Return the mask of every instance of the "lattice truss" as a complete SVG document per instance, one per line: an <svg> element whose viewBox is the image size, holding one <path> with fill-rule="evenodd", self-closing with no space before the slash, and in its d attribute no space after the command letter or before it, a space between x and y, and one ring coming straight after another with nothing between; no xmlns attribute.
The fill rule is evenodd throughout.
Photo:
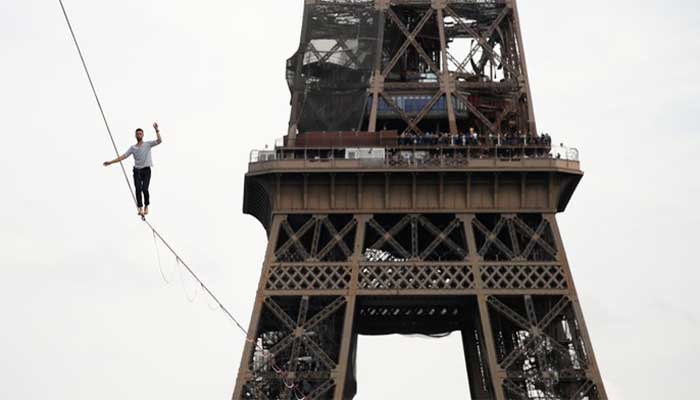
<svg viewBox="0 0 700 400"><path fill-rule="evenodd" d="M461 4L449 5L445 8L446 14L446 33L450 42L447 52L449 68L458 84L454 95L466 104L469 110L483 125L490 133L498 133L504 129L516 129L523 132L530 131L526 121L529 110L529 101L527 97L527 88L515 83L524 75L522 64L523 50L519 48L518 34L512 7L495 3L476 5ZM499 82L499 86L479 86L479 83L493 83ZM460 81L466 84L459 85Z"/></svg>
<svg viewBox="0 0 700 400"><path fill-rule="evenodd" d="M496 348L497 361L507 376L503 383L508 399L519 400L593 400L598 399L597 389L594 383L588 379L586 371L589 366L589 361L580 326L570 299L565 296L527 296L489 296L487 300Z"/></svg>
<svg viewBox="0 0 700 400"><path fill-rule="evenodd" d="M561 266L557 265L487 265L480 268L483 287L487 289L556 289L563 290L568 288L568 285L565 274Z"/></svg>
<svg viewBox="0 0 700 400"><path fill-rule="evenodd" d="M401 131L419 133L437 128L436 122L449 127L452 133L474 126L482 132L501 133L534 133L534 120L530 126L529 92L517 24L512 6L503 1L476 1L432 2L427 0L394 5L387 1L333 0L316 2L305 7L305 26L299 50L287 62L287 79L294 98L290 124L298 127L299 132L364 130L369 126L380 126ZM406 93L421 97L421 101L407 103ZM380 119L369 111L381 106L382 112Z"/></svg>
<svg viewBox="0 0 700 400"><path fill-rule="evenodd" d="M474 287L474 277L469 264L439 264L443 262L464 261L468 254L463 223L453 214L436 214L432 215L414 214L409 215L377 214L368 221L365 229L363 263L360 267L358 284L360 289L367 290L397 289L406 290L435 290L468 289Z"/></svg>
<svg viewBox="0 0 700 400"><path fill-rule="evenodd" d="M437 37L437 25L435 21L435 10L430 7L424 9L391 7L386 9L387 24L384 35L381 81L403 81L416 80L415 76L410 80L409 74L419 75L428 71L437 81L441 75L439 63L435 64L439 57L440 45L439 41L422 39L419 35L423 37ZM443 96L443 91L437 88L430 99L417 114L411 115L395 101L395 97L388 91L381 91L381 98L406 124L405 132L424 133L418 125ZM430 20L435 22L431 25L427 25Z"/></svg>
<svg viewBox="0 0 700 400"><path fill-rule="evenodd" d="M427 118L439 100L446 100L447 93L452 97L457 119L463 119L462 128L480 121L485 130L496 133L503 129L527 131L528 104L524 88L518 81L523 73L512 8L502 2L472 2L466 1L447 4L444 9L414 5L386 9L387 25L385 33L381 79L387 83L381 97L406 124L406 131L422 132L420 122ZM407 89L400 83L415 83L428 82L432 79L437 81L432 97L418 113L410 113L396 102L391 90ZM445 38L445 49L442 53L441 30Z"/></svg>
<svg viewBox="0 0 700 400"><path fill-rule="evenodd" d="M339 290L346 289L350 286L351 274L349 265L341 265L287 264L276 264L271 266L268 278L266 282L266 290L278 291L313 290Z"/></svg>
<svg viewBox="0 0 700 400"><path fill-rule="evenodd" d="M296 297L267 297L264 302L264 308L261 315L255 343L256 348L248 362L250 378L244 386L241 399L272 400L285 400L296 399L292 384L305 396L305 400L332 399L335 383L331 376L338 362L346 301L345 297Z"/></svg>
<svg viewBox="0 0 700 400"><path fill-rule="evenodd" d="M522 73L519 48L513 23L513 9L503 3L466 1L446 5L443 9L436 9L429 5L415 5L390 7L385 11L387 20L384 42L381 79L387 82L386 89L402 87L391 82L426 82L432 79L439 82L430 99L418 113L410 114L397 103L389 90L382 92L382 98L407 125L406 131L422 132L419 123L428 116L435 105L448 92L457 98L454 106L462 105L491 132L498 133L504 122L518 125L517 112L524 112L527 116L527 101L519 87L518 80ZM441 29L445 37L445 51L443 56L440 35Z"/></svg>
<svg viewBox="0 0 700 400"><path fill-rule="evenodd" d="M360 266L359 281L359 288L366 290L397 289L404 290L445 290L470 289L474 287L474 276L469 265L436 265L428 264L398 265L392 264L369 264Z"/></svg>
<svg viewBox="0 0 700 400"><path fill-rule="evenodd" d="M348 260L353 251L357 222L352 215L339 214L332 215L289 214L285 220L281 222L275 253L276 262L312 262L316 261L329 262L343 262ZM325 273L332 273L334 268L325 268Z"/></svg>
<svg viewBox="0 0 700 400"><path fill-rule="evenodd" d="M549 222L539 214L520 214L516 215L498 214L478 214L472 223L479 255L486 261L556 261L558 251Z"/></svg>
<svg viewBox="0 0 700 400"><path fill-rule="evenodd" d="M464 261L468 254L463 222L453 214L376 214L368 221L364 241L364 260L370 262L443 261Z"/></svg>

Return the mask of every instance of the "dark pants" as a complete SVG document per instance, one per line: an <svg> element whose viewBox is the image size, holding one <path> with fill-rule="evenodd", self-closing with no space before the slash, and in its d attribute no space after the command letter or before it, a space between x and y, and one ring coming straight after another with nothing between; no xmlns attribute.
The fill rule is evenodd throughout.
<svg viewBox="0 0 700 400"><path fill-rule="evenodd" d="M144 201L147 208L150 203L149 186L151 175L151 171L150 167L140 168L142 169L133 168L133 176L135 188L135 192L137 201L137 205L139 208L144 206ZM142 199L142 193L143 195L143 202Z"/></svg>

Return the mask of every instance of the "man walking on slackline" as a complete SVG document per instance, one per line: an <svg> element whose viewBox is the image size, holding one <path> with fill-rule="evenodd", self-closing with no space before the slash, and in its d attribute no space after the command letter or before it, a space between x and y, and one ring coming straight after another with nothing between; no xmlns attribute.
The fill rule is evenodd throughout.
<svg viewBox="0 0 700 400"><path fill-rule="evenodd" d="M152 164L151 153L151 148L159 145L162 141L159 130L158 124L154 122L153 127L156 133L157 140L143 142L144 131L140 128L135 130L135 136L137 143L129 148L124 154L113 160L104 162L103 165L108 166L112 164L120 162L132 155L134 159L133 175L138 211L138 215L143 217L148 214L148 207L150 203L149 186L151 175L151 168Z"/></svg>

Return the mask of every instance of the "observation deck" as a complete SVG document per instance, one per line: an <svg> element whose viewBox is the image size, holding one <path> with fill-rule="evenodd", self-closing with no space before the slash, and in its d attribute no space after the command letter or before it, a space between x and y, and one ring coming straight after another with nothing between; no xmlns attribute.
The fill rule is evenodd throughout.
<svg viewBox="0 0 700 400"><path fill-rule="evenodd" d="M277 141L273 149L253 150L250 155L244 198L244 211L257 217L266 227L273 212L289 212L299 209L312 209L319 213L350 212L359 209L395 210L402 213L410 210L462 212L466 210L509 212L560 212L564 210L582 176L578 149L552 145L548 135L532 137L461 135L437 134L399 135L394 131L376 132L317 132L298 135L293 143L286 137Z"/></svg>
<svg viewBox="0 0 700 400"><path fill-rule="evenodd" d="M356 171L360 172L401 170L450 170L478 171L483 170L516 171L561 170L581 174L578 149L561 145L552 146L548 136L530 137L471 137L467 134L460 135L436 134L400 136L394 131L383 131L378 133L362 132L320 132L299 136L293 144L286 137L277 141L273 149L253 150L250 154L248 175L271 172L303 172L333 170L340 172Z"/></svg>

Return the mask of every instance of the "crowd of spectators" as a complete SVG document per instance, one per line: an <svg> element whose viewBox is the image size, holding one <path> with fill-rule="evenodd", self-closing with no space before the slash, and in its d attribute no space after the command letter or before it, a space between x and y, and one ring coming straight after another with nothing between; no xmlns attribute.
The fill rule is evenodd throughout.
<svg viewBox="0 0 700 400"><path fill-rule="evenodd" d="M566 147L562 144L553 147L551 136L545 133L536 135L507 133L479 135L473 127L467 132L456 134L427 132L418 134L405 132L399 136L397 145L384 143L383 148L361 145L342 147L308 147L286 149L282 147L277 149L278 154L267 154L263 157L278 159L293 159L300 158L318 161L346 158L368 160L375 162L385 161L393 165L462 165L474 159L504 159L517 160L531 158L548 158L572 160L578 160L578 150Z"/></svg>
<svg viewBox="0 0 700 400"><path fill-rule="evenodd" d="M567 158L566 150L562 144L554 151L551 137L547 134L535 135L506 133L499 134L480 135L471 127L468 132L457 134L441 133L435 134L428 132L423 134L403 133L399 139L399 148L388 152L388 160L394 164L454 164L458 165L470 159L497 158L511 159L530 158ZM416 148L416 151L412 151L407 147Z"/></svg>
<svg viewBox="0 0 700 400"><path fill-rule="evenodd" d="M531 158L564 158L561 153L553 154L543 147L472 147L468 150L462 150L455 147L454 151L422 150L405 150L395 149L388 152L386 158L390 165L444 165L448 166L452 165L456 166L465 164L474 159L504 159L515 160Z"/></svg>
<svg viewBox="0 0 700 400"><path fill-rule="evenodd" d="M507 133L499 134L480 135L471 127L468 132L458 133L458 134L426 132L422 134L409 133L405 132L400 135L398 142L399 146L537 146L546 147L551 146L551 137L547 134L538 135L516 134Z"/></svg>

